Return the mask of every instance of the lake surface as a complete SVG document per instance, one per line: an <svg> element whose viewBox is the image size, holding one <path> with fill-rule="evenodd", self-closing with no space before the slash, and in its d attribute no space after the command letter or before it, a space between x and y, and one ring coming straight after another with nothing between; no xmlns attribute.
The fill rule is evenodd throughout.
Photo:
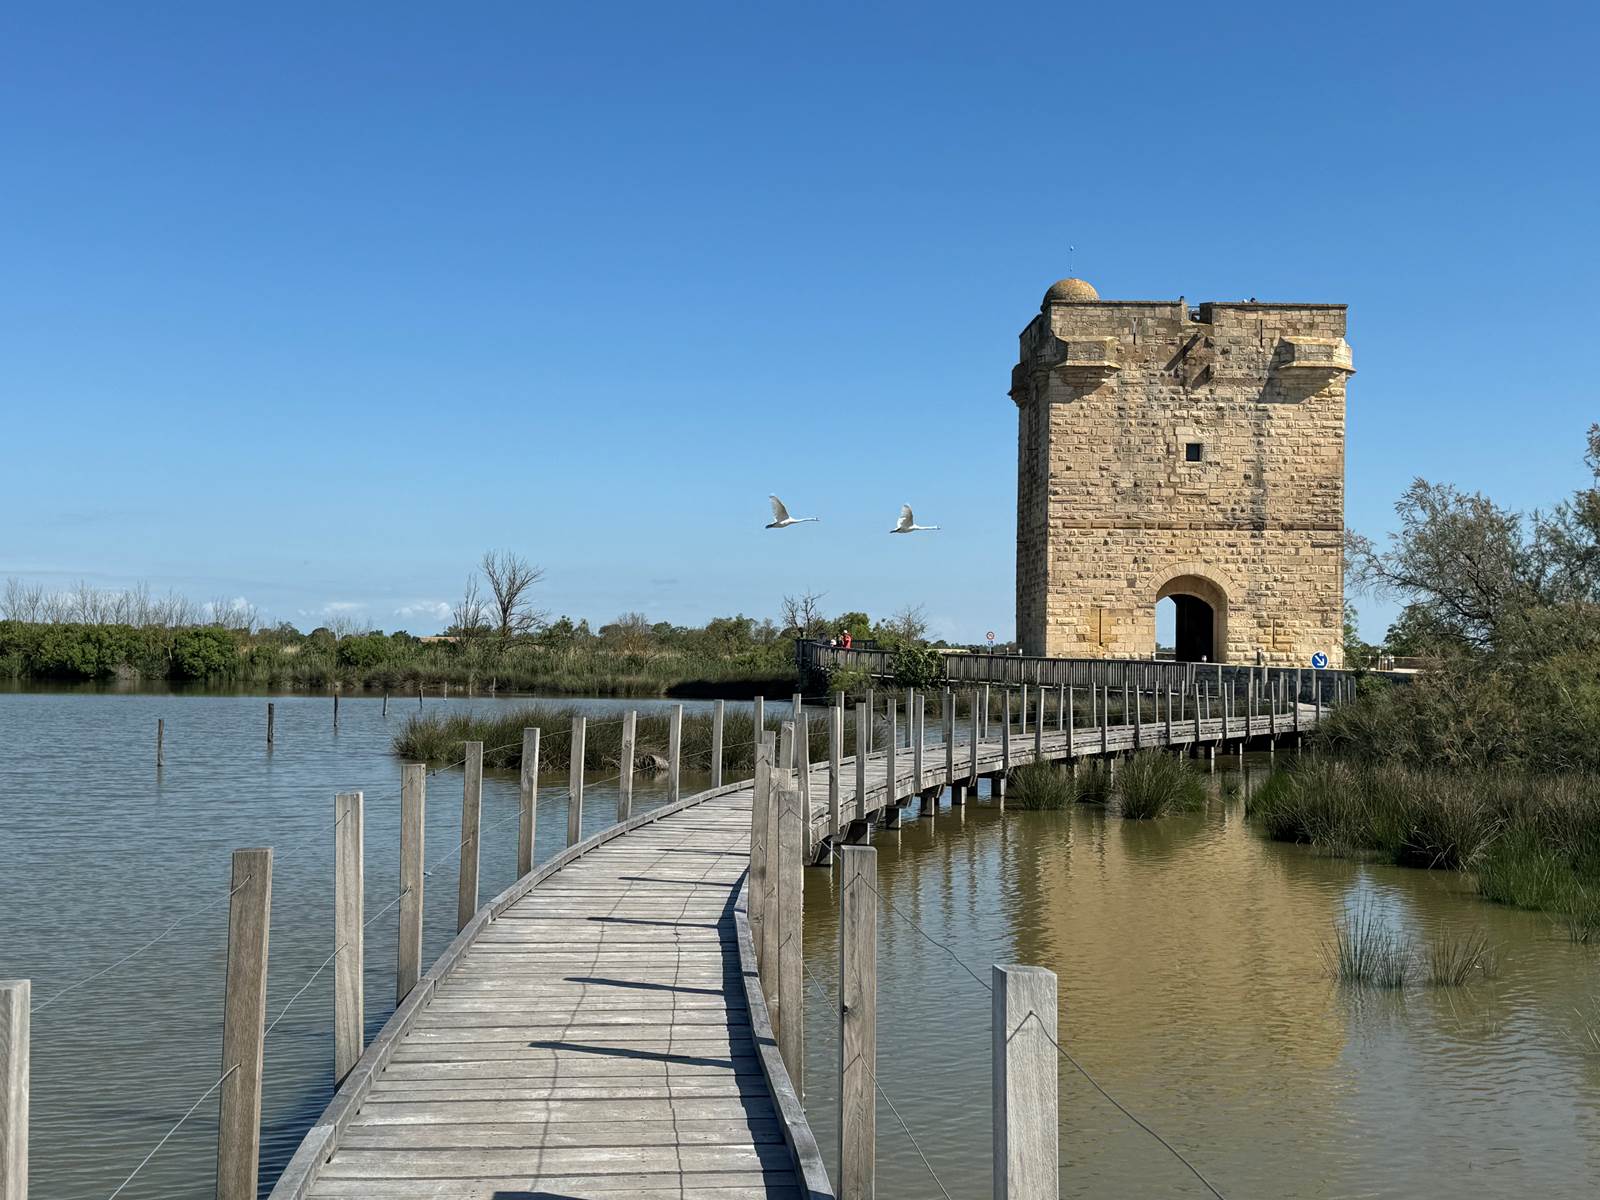
<svg viewBox="0 0 1600 1200"><path fill-rule="evenodd" d="M984 800L879 834L880 1082L911 1133L880 1100L878 1196L894 1200L940 1195L911 1138L953 1197L990 1195L989 995L951 957L952 952L984 979L996 960L1044 964L1060 974L1060 1039L1109 1092L1173 1143L1228 1197L1588 1197L1600 1172L1600 1056L1588 1035L1600 1022L1600 948L1571 945L1549 918L1481 903L1458 876L1355 864L1259 840L1233 797L1200 816L1134 824L1083 809L1061 814L1001 812ZM367 1013L369 1038L392 1011L396 909L398 824L400 766L388 743L417 703L346 697L335 734L329 697L276 696L278 745L265 747L265 697L0 693L0 976L34 979L32 1167L34 1194L54 1200L104 1200L218 1076L229 851L249 845L275 846L268 1021L281 1017L265 1049L263 1192L332 1094L331 967L317 973L332 949L332 806L335 791L363 789L366 806ZM1327 980L1320 953L1338 915L1364 905L1415 938L1441 928L1484 929L1501 951L1500 977L1465 989L1348 993ZM1186 1169L1062 1064L1063 1196L1208 1196ZM830 872L807 871L807 1109L831 1168L836 1167L837 909ZM425 962L453 937L462 774L447 769L428 780ZM122 1197L210 1197L217 1109L205 1101L124 1191ZM480 894L486 900L514 877L517 779L491 771L485 779ZM565 778L542 784L537 858L565 845ZM614 788L594 780L586 796L586 826L596 830L614 819ZM656 701L586 701L598 721ZM664 781L638 780L636 807L661 803ZM166 767L154 770L155 719L167 719ZM428 709L503 706L513 700L429 700ZM112 965L189 913L180 925L127 963Z"/></svg>
<svg viewBox="0 0 1600 1200"><path fill-rule="evenodd" d="M879 880L879 1083L900 1115L878 1100L878 1196L883 1200L939 1196L912 1138L952 1197L991 1196L990 996L937 942L987 980L993 962L1040 964L1059 973L1059 1042L1120 1102L1175 1145L1228 1197L1593 1197L1600 1174L1600 1050L1588 1032L1600 1026L1600 947L1572 945L1550 918L1483 903L1459 875L1358 864L1263 840L1245 826L1241 800L1215 801L1208 815L1125 822L1086 808L1063 814L1005 811L980 802L876 834ZM1502 957L1499 977L1467 988L1352 992L1329 981L1321 953L1338 917L1362 906L1412 938L1442 929L1485 929ZM1063 1063L1060 1078L1063 1197L1210 1196L1195 1176ZM833 1176L837 1160L837 874L806 873L807 1111Z"/></svg>

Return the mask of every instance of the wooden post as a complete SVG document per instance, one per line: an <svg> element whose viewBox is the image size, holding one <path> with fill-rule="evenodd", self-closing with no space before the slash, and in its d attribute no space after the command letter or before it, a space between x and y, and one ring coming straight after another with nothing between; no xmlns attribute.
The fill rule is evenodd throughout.
<svg viewBox="0 0 1600 1200"><path fill-rule="evenodd" d="M220 1085L216 1200L255 1200L257 1194L261 1119L261 1092L266 1005L273 850L265 847L235 850L232 856L222 1049L223 1081Z"/></svg>
<svg viewBox="0 0 1600 1200"><path fill-rule="evenodd" d="M954 705L950 691L946 689L943 710L943 734L945 758L945 786L954 786L955 782L954 747L955 735L955 718Z"/></svg>
<svg viewBox="0 0 1600 1200"><path fill-rule="evenodd" d="M333 695L333 728L336 732L339 727L339 708L340 696L336 686Z"/></svg>
<svg viewBox="0 0 1600 1200"><path fill-rule="evenodd" d="M1044 761L1043 738L1046 717L1047 691L1041 686L1037 689L1038 701L1038 711L1034 729L1034 762Z"/></svg>
<svg viewBox="0 0 1600 1200"><path fill-rule="evenodd" d="M1323 691L1322 682L1322 678L1320 672L1314 672L1313 679L1315 690L1315 715L1317 723L1320 725L1322 716L1322 695Z"/></svg>
<svg viewBox="0 0 1600 1200"><path fill-rule="evenodd" d="M418 684L418 693L419 709L423 708L424 700L424 686L420 681Z"/></svg>
<svg viewBox="0 0 1600 1200"><path fill-rule="evenodd" d="M777 741L778 751L774 764L775 769L792 769L794 762L794 751L793 722L781 722Z"/></svg>
<svg viewBox="0 0 1600 1200"><path fill-rule="evenodd" d="M1134 724L1134 750L1143 749L1142 698L1142 693L1135 688L1133 694ZM1127 694L1125 689L1125 704Z"/></svg>
<svg viewBox="0 0 1600 1200"><path fill-rule="evenodd" d="M856 781L854 819L864 819L866 815L867 773L867 747L869 743L871 715L866 703L858 702L856 708L855 772Z"/></svg>
<svg viewBox="0 0 1600 1200"><path fill-rule="evenodd" d="M919 798L925 785L924 772L925 696L917 692L914 696L914 707L910 717L910 728L908 732L912 748L913 772L913 788Z"/></svg>
<svg viewBox="0 0 1600 1200"><path fill-rule="evenodd" d="M765 732L764 721L764 697L756 696L753 703L754 742L758 754Z"/></svg>
<svg viewBox="0 0 1600 1200"><path fill-rule="evenodd" d="M776 1034L781 1054L797 1095L803 1095L804 1039L803 968L803 903L804 855L807 848L799 791L792 771L779 771L777 788L779 805L778 830L777 901L776 907L778 924Z"/></svg>
<svg viewBox="0 0 1600 1200"><path fill-rule="evenodd" d="M981 719L974 723L974 728L978 731L980 736L986 737L989 729L990 695L990 685L986 682L981 689ZM974 689L973 698L973 705L976 710L979 704L978 692Z"/></svg>
<svg viewBox="0 0 1600 1200"><path fill-rule="evenodd" d="M575 845L582 837L584 770L586 747L586 716L573 716L569 744L569 778L568 845Z"/></svg>
<svg viewBox="0 0 1600 1200"><path fill-rule="evenodd" d="M383 696L382 709L382 716L386 719L389 702L389 692L385 691Z"/></svg>
<svg viewBox="0 0 1600 1200"><path fill-rule="evenodd" d="M669 734L668 803L676 803L680 797L683 707L680 703L672 708L669 720Z"/></svg>
<svg viewBox="0 0 1600 1200"><path fill-rule="evenodd" d="M1030 693L1029 686L1025 681L1021 686L1019 697L1020 701L1020 723L1019 732L1024 738L1028 732L1028 725Z"/></svg>
<svg viewBox="0 0 1600 1200"><path fill-rule="evenodd" d="M843 719L844 711L841 703L829 707L829 767L828 800L829 811L828 828L829 836L835 843L839 840L841 832L840 798L842 766L842 748L844 732Z"/></svg>
<svg viewBox="0 0 1600 1200"><path fill-rule="evenodd" d="M867 739L864 751L869 754L872 752L875 739L875 731L872 726L871 719L875 713L875 689L869 688L866 693L865 705L869 718L867 729Z"/></svg>
<svg viewBox="0 0 1600 1200"><path fill-rule="evenodd" d="M1101 752L1102 756L1108 754L1109 722L1109 685L1102 685L1102 692L1100 710L1101 721L1100 730Z"/></svg>
<svg viewBox="0 0 1600 1200"><path fill-rule="evenodd" d="M270 701L267 706L266 740L269 747L273 745L275 741L275 704Z"/></svg>
<svg viewBox="0 0 1600 1200"><path fill-rule="evenodd" d="M876 927L877 923L876 850L867 846L848 846L842 850L840 886L840 1081L839 1092L840 1174L839 1200L872 1200L874 1195L876 1084Z"/></svg>
<svg viewBox="0 0 1600 1200"><path fill-rule="evenodd" d="M541 733L538 727L528 727L523 730L519 779L519 819L517 849L517 872L519 879L533 870L537 819L538 772Z"/></svg>
<svg viewBox="0 0 1600 1200"><path fill-rule="evenodd" d="M1075 758L1075 728L1074 689L1069 686L1064 689L1064 713L1062 718L1066 737L1066 745L1067 755L1069 759Z"/></svg>
<svg viewBox="0 0 1600 1200"><path fill-rule="evenodd" d="M888 699L886 707L887 734L886 759L886 785L885 806L894 806L897 801L897 743L898 737L897 702L892 693Z"/></svg>
<svg viewBox="0 0 1600 1200"><path fill-rule="evenodd" d="M996 964L992 969L992 1013L993 1195L996 1200L1056 1200L1059 1196L1058 1055L1056 1044L1058 1011L1057 976L1042 967Z"/></svg>
<svg viewBox="0 0 1600 1200"><path fill-rule="evenodd" d="M478 906L479 846L483 764L483 744L480 740L465 743L464 780L458 882L458 933L471 920Z"/></svg>
<svg viewBox="0 0 1600 1200"><path fill-rule="evenodd" d="M810 791L809 729L807 715L802 705L795 708L795 740L794 757L796 781L800 796L805 843L802 848L802 863L809 860L809 840L811 827L812 809Z"/></svg>
<svg viewBox="0 0 1600 1200"><path fill-rule="evenodd" d="M764 929L770 860L770 840L769 819L773 748L770 739L763 738L757 741L753 784L751 842L747 903L753 945L757 952L759 968L764 980L772 970L764 957Z"/></svg>
<svg viewBox="0 0 1600 1200"><path fill-rule="evenodd" d="M968 777L968 789L975 798L978 780L980 736L979 714L975 702L973 707ZM983 720L987 721L986 711Z"/></svg>
<svg viewBox="0 0 1600 1200"><path fill-rule="evenodd" d="M765 798L765 847L766 865L764 894L762 904L764 919L762 934L762 982L769 1007L776 1004L778 968L778 937L779 929L777 896L779 884L779 805L778 784L781 777L779 764L777 735L769 732L763 742L770 769Z"/></svg>
<svg viewBox="0 0 1600 1200"><path fill-rule="evenodd" d="M1070 687L1064 683L1058 686L1058 711L1057 732L1065 732L1067 725L1067 712L1070 702Z"/></svg>
<svg viewBox="0 0 1600 1200"><path fill-rule="evenodd" d="M28 1141L30 1077L31 980L0 980L0 1200L28 1200Z"/></svg>
<svg viewBox="0 0 1600 1200"><path fill-rule="evenodd" d="M159 769L164 766L164 718L158 718L156 741L156 764Z"/></svg>
<svg viewBox="0 0 1600 1200"><path fill-rule="evenodd" d="M417 983L421 975L423 907L425 877L424 852L426 765L422 763L405 763L402 769L401 824L400 835L400 876L401 896L399 907L396 967L396 1003L402 1002Z"/></svg>
<svg viewBox="0 0 1600 1200"><path fill-rule="evenodd" d="M1197 752L1202 740L1202 718L1200 692L1200 685L1196 682L1193 686L1193 744Z"/></svg>
<svg viewBox="0 0 1600 1200"><path fill-rule="evenodd" d="M719 699L714 703L710 757L711 761L710 785L713 789L720 788L723 784L724 753L723 746L725 711L725 700Z"/></svg>
<svg viewBox="0 0 1600 1200"><path fill-rule="evenodd" d="M1010 770L1011 715L1010 692L1008 688L1003 694L1001 738L1001 774L1003 778Z"/></svg>
<svg viewBox="0 0 1600 1200"><path fill-rule="evenodd" d="M336 1088L358 1060L364 1048L364 922L363 918L364 876L363 792L338 793L335 798L335 948L334 971L334 1080Z"/></svg>
<svg viewBox="0 0 1600 1200"><path fill-rule="evenodd" d="M630 710L623 716L619 754L619 785L616 818L619 823L628 820L632 815L633 781L636 756L636 724L637 714L635 710Z"/></svg>
<svg viewBox="0 0 1600 1200"><path fill-rule="evenodd" d="M914 688L907 688L905 696L906 730L906 745L909 750L913 727L913 716L918 691Z"/></svg>
<svg viewBox="0 0 1600 1200"><path fill-rule="evenodd" d="M1169 685L1166 689L1165 728L1165 742L1167 746L1171 746L1173 738L1173 691Z"/></svg>

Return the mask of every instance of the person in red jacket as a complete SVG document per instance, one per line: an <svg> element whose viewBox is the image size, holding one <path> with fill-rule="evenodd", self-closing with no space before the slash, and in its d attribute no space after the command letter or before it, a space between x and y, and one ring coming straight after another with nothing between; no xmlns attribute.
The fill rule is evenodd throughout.
<svg viewBox="0 0 1600 1200"><path fill-rule="evenodd" d="M843 647L847 650L851 649L852 643L852 635L848 629L846 629L843 634Z"/></svg>

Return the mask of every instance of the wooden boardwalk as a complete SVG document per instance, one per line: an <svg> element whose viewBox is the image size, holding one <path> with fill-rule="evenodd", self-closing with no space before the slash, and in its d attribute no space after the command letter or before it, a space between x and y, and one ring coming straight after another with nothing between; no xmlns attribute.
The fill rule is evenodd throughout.
<svg viewBox="0 0 1600 1200"><path fill-rule="evenodd" d="M347 1197L460 1200L615 1200L621 1196L829 1200L833 1195L803 1112L779 1056L756 973L745 900L753 796L748 780L633 819L568 849L480 909L367 1050L272 1192L273 1200ZM952 783L964 788L1040 757L1056 760L1145 747L1185 748L1287 735L1309 727L1320 714L1302 705L1297 712L1072 729L992 729L974 744L970 719L958 724L950 755L930 726L919 779L904 725L892 759L887 747L867 756L860 798L854 759L842 760L833 807L828 763L810 765L808 858L921 800L926 808Z"/></svg>

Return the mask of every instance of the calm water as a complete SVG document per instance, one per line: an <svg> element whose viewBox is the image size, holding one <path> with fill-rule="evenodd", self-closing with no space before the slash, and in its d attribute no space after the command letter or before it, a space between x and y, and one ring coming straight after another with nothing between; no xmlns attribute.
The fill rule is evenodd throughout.
<svg viewBox="0 0 1600 1200"><path fill-rule="evenodd" d="M1549 919L1479 902L1455 875L1354 864L1263 841L1247 830L1237 798L1200 817L1125 823L1085 809L1066 814L999 812L984 802L877 835L879 888L901 917L879 905L879 1082L952 1197L990 1196L990 996L909 923L914 921L986 979L995 961L1044 965L1059 973L1061 1042L1112 1095L1170 1140L1228 1197L1591 1197L1600 1178L1600 1056L1586 1030L1600 1025L1600 948L1571 945ZM1340 914L1365 904L1414 937L1439 929L1485 929L1503 954L1500 978L1467 988L1352 994L1327 980L1319 951ZM1063 1064L1060 1092L1063 1196L1209 1196L1191 1174ZM829 872L807 872L807 1109L831 1170L837 1165L837 905ZM879 1098L879 1198L917 1200L940 1194L893 1111Z"/></svg>
<svg viewBox="0 0 1600 1200"><path fill-rule="evenodd" d="M1452 875L1356 865L1261 841L1244 826L1237 798L1200 817L1125 824L1094 812L1002 814L983 802L879 834L879 888L902 915L880 913L880 1081L944 1185L957 1198L989 1196L989 995L911 921L986 978L992 961L1037 962L1060 973L1062 1041L1117 1098L1179 1146L1230 1197L1587 1197L1600 1170L1600 1060L1586 1032L1600 1023L1600 948L1572 946L1547 918L1482 904ZM416 703L345 699L335 735L328 698L277 697L278 746L267 752L261 697L0 694L0 976L34 979L32 1174L35 1194L57 1200L104 1199L217 1076L229 851L258 843L275 846L269 1020L294 1001L266 1045L264 1191L331 1094L331 969L294 997L332 950L331 813L334 792L359 787L367 796L367 913L375 914L396 896L399 771L388 741ZM1337 915L1370 904L1408 934L1483 927L1502 952L1501 977L1468 989L1349 994L1327 982L1319 953ZM1199 1182L1067 1068L1061 1077L1064 1196L1206 1196ZM832 1170L836 1157L836 903L828 871L807 871L808 1111ZM426 960L453 936L461 773L448 770L429 779ZM203 1104L121 1196L201 1198L212 1194L215 1100ZM514 877L515 777L490 772L484 787L481 896L496 892ZM918 1200L939 1194L894 1112L879 1102L879 1196ZM392 1010L395 909L367 930L369 1037ZM564 781L547 779L540 802L538 858L565 842ZM215 900L141 955L52 1002L53 997ZM614 790L591 785L585 819L596 829L613 818ZM156 717L167 718L167 767L152 767ZM649 702L592 701L596 721ZM639 806L660 803L663 785L639 781Z"/></svg>
<svg viewBox="0 0 1600 1200"><path fill-rule="evenodd" d="M294 1001L267 1041L264 1092L263 1191L267 1190L332 1092L331 966L293 999L333 949L331 808L335 791L365 792L366 912L375 915L398 894L399 761L389 752L390 738L418 705L392 700L385 720L380 699L342 699L338 734L334 734L329 697L275 696L277 743L266 746L264 697L0 693L0 977L33 979L31 1173L34 1194L54 1200L104 1200L220 1074L221 1011L230 851L270 844L275 852L269 956L269 1022ZM462 776L458 769L428 779L424 962L430 962L454 936ZM125 1198L208 1197L214 1193L215 1099L203 1104L123 1193ZM518 789L514 773L487 772L483 795L479 896L485 900L514 880ZM369 1038L392 1011L398 910L390 908L366 930L366 997ZM542 861L566 843L565 774L542 782L536 854ZM136 958L52 1001L66 987L115 962L187 913L216 901ZM615 818L615 785L586 789L585 826L596 830ZM635 810L661 803L665 782L636 777ZM592 701L593 721L653 701ZM166 718L166 767L153 767L156 718ZM428 699L429 709L514 702ZM685 790L706 786L705 779L685 774Z"/></svg>

